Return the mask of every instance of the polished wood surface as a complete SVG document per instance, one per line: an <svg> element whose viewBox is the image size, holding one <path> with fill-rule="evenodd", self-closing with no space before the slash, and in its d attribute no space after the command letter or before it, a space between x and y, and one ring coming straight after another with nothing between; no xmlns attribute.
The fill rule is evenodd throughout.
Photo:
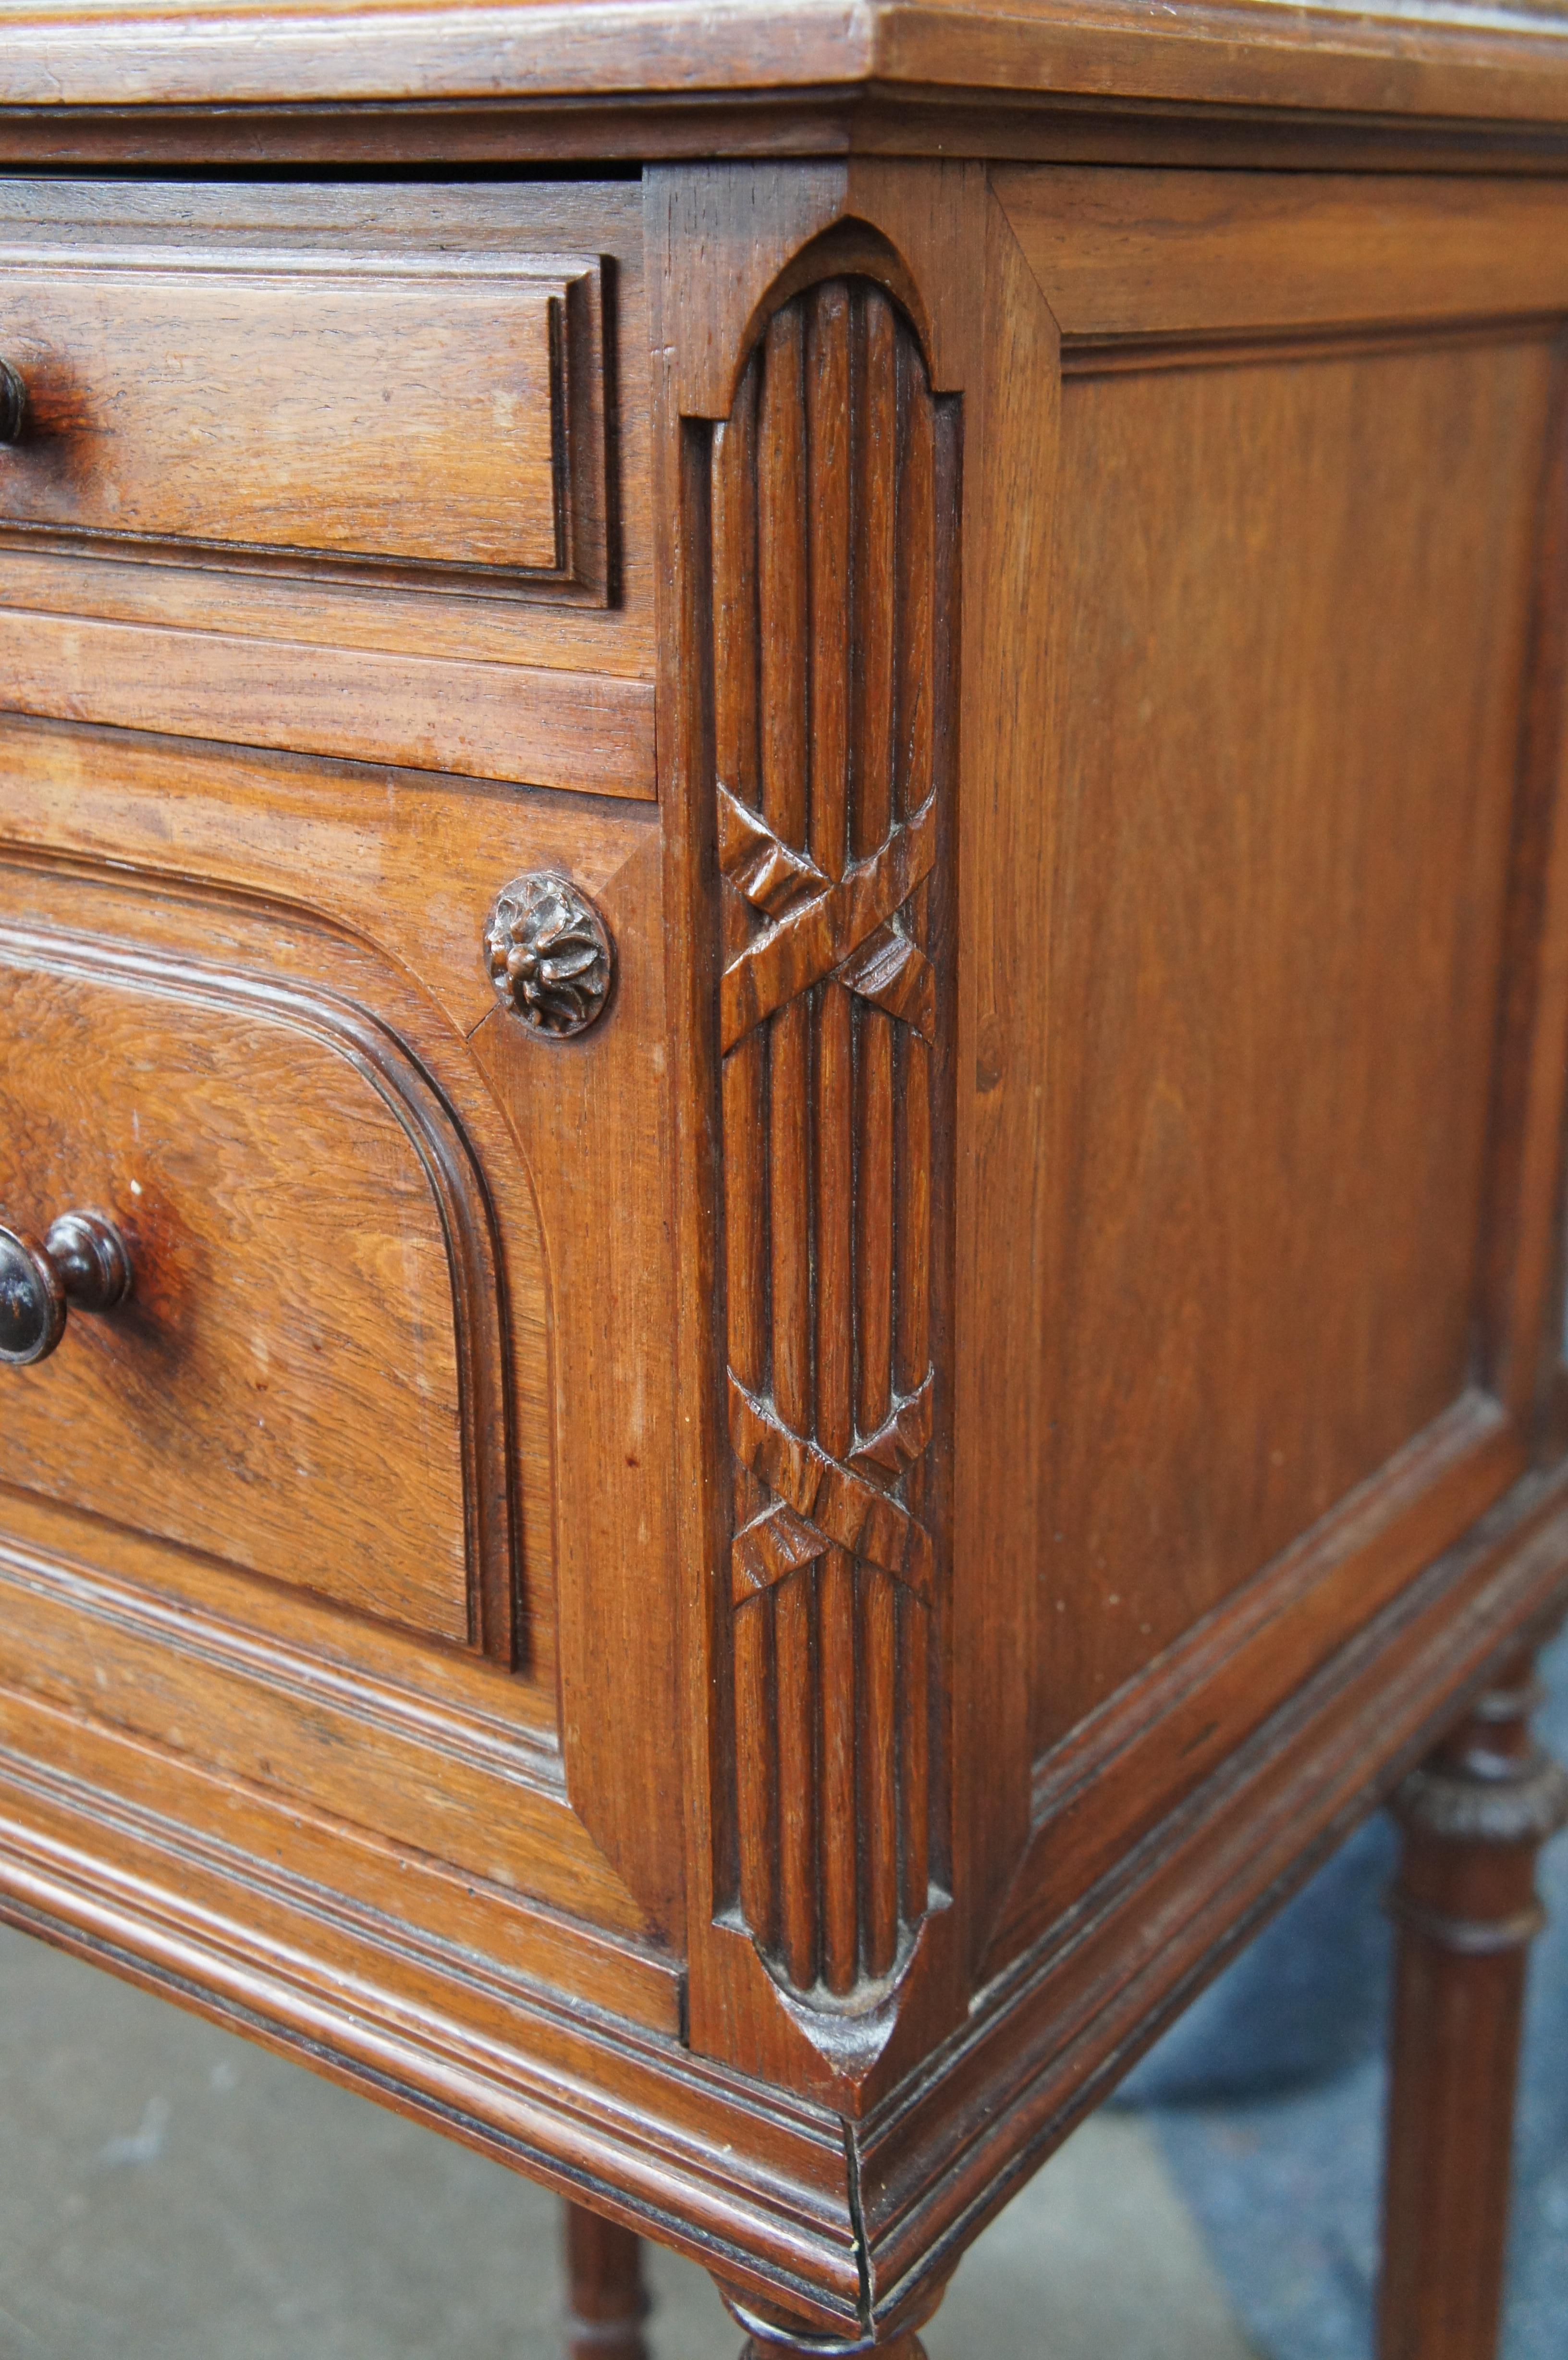
<svg viewBox="0 0 1568 2360"><path fill-rule="evenodd" d="M732 1565L735 1787L733 1872L746 1924L799 1992L822 1984L838 1999L890 1973L927 1914L931 1879L930 1673L936 1552L928 1517L932 1428L932 1055L938 1019L931 886L939 829L937 761L951 731L954 420L934 407L913 338L875 282L830 279L775 315L712 447L718 860L725 880L721 1019L728 1407L735 1486Z"/></svg>
<svg viewBox="0 0 1568 2360"><path fill-rule="evenodd" d="M1276 110L1284 115L1343 112L1552 127L1563 123L1568 67L1552 0L1526 12L1479 5L1458 24L1439 5L1411 5L1386 14L1330 3L1307 24L1279 0L1203 0L1170 23L1128 15L1112 0L1011 0L1006 10L981 0L780 0L760 20L749 6L714 12L710 0L665 0L632 14L622 0L579 0L565 16L545 0L506 0L480 22L454 0L425 0L391 30L345 0L294 10L267 0L201 0L172 21L157 6L127 6L106 21L72 0L37 0L19 9L0 96L20 113L49 115L55 138L70 141L73 115L96 110L183 109L211 104L378 107L443 102L467 110L554 102L532 141L549 156L563 139L553 115L581 114L606 93L641 97L624 126L606 110L583 126L578 143L647 150L642 119L678 93L754 101L756 145L781 144L774 115L802 92L933 93L995 104L1007 94ZM695 127L683 124L685 148L704 152ZM800 137L786 111L783 140Z"/></svg>
<svg viewBox="0 0 1568 2360"><path fill-rule="evenodd" d="M1528 1945L1544 1923L1532 1876L1539 1847L1568 1820L1568 1774L1530 1742L1529 1711L1539 1699L1528 1655L1509 1665L1439 1749L1398 1791L1394 1807L1404 1831L1404 1857L1390 1903L1399 1930L1378 2346L1380 2360L1463 2360L1496 2349L1501 2322L1513 2111Z"/></svg>
<svg viewBox="0 0 1568 2360"><path fill-rule="evenodd" d="M0 177L0 346L25 388L20 433L0 448L0 543L7 558L0 650L13 709L619 796L650 797L655 791L643 376L622 387L615 336L640 334L641 218L635 188L611 182L497 189Z"/></svg>
<svg viewBox="0 0 1568 2360"><path fill-rule="evenodd" d="M638 2350L637 2231L704 2262L758 2352L906 2354L977 2229L1319 1857L1443 1740L1421 1782L1470 1776L1471 1710L1568 1597L1561 1218L1567 1013L1568 88L1562 25L1334 16L1314 42L1264 0L1166 32L1091 6L604 11L355 10L12 11L0 101L0 350L22 390L0 459L0 1227L34 1240L71 1209L114 1222L135 1284L0 1380L0 1909L550 2180L567 2196L577 2342ZM1497 1863L1410 1822L1388 2279L1392 2360L1487 2360L1518 1974L1432 1945ZM1464 2200L1476 2217L1460 2345L1421 2311L1432 2222Z"/></svg>
<svg viewBox="0 0 1568 2360"><path fill-rule="evenodd" d="M0 524L166 553L170 543L340 563L361 561L553 574L566 570L555 490L567 433L566 404L556 403L556 348L574 282L563 275L456 266L451 257L324 250L225 255L191 240L146 248L83 246L0 268L8 365L23 381L24 414L0 492Z"/></svg>
<svg viewBox="0 0 1568 2360"><path fill-rule="evenodd" d="M632 2232L581 2206L568 2202L563 2209L563 2238L567 2301L564 2345L565 2360L649 2360L641 2325L650 2306L644 2282L641 2242Z"/></svg>

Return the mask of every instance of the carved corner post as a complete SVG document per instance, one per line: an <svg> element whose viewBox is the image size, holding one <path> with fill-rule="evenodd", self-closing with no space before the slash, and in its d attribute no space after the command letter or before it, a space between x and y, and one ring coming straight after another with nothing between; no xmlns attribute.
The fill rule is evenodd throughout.
<svg viewBox="0 0 1568 2360"><path fill-rule="evenodd" d="M1396 1794L1393 1808L1405 1833L1400 1869L1390 1904L1399 1927L1379 2322L1379 2360L1490 2360L1497 2346L1503 2284L1516 2075L1529 1944L1544 1921L1533 1880L1539 1846L1568 1819L1568 1775L1530 1739L1529 1715L1540 1694L1524 1655Z"/></svg>
<svg viewBox="0 0 1568 2360"><path fill-rule="evenodd" d="M660 724L669 842L688 936L672 945L672 991L702 1048L685 1093L681 1205L689 1443L691 1561L707 1583L691 1659L692 2045L857 2114L961 2016L964 2001L952 1863L952 1539L961 494L985 177L972 167L836 164L778 173L758 166L680 168L652 176L649 201L671 553L666 585L670 732Z"/></svg>
<svg viewBox="0 0 1568 2360"><path fill-rule="evenodd" d="M563 2239L568 2300L564 2343L565 2360L648 2360L641 2328L650 2306L644 2281L642 2240L633 2232L569 2201L563 2204Z"/></svg>
<svg viewBox="0 0 1568 2360"><path fill-rule="evenodd" d="M711 445L716 824L723 943L720 1018L725 1377L734 1504L729 1590L733 1699L734 1907L782 1989L812 2009L865 2013L898 1975L931 1901L932 1859L931 1661L939 1550L929 1503L933 1423L933 1229L943 1218L932 1133L939 1012L939 844L950 727L957 414L933 399L915 332L881 285L856 274L822 279L773 311Z"/></svg>

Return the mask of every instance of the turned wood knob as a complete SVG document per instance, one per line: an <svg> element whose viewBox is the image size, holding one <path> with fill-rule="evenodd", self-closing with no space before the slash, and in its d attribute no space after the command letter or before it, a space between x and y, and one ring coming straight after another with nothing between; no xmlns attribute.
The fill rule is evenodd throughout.
<svg viewBox="0 0 1568 2360"><path fill-rule="evenodd" d="M117 1229L102 1216L91 1212L64 1214L52 1224L42 1245L27 1234L0 1226L0 1364L26 1366L44 1360L56 1349L65 1332L69 1306L94 1314L111 1309L128 1295L133 1278L128 1252Z"/></svg>
<svg viewBox="0 0 1568 2360"><path fill-rule="evenodd" d="M21 374L12 364L0 357L0 444L13 444L20 439L27 401L26 385Z"/></svg>

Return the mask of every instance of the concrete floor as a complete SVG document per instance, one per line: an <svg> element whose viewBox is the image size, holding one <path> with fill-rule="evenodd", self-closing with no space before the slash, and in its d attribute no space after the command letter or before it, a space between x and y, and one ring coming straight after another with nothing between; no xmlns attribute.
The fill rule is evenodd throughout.
<svg viewBox="0 0 1568 2360"><path fill-rule="evenodd" d="M0 1928L0 2360L555 2360L559 2351L554 2200L473 2154L104 1974ZM1248 2360L1210 2265L1151 2137L1135 2118L1104 2117L1080 2131L974 2248L926 2337L931 2360ZM657 2253L651 2345L657 2360L735 2360L739 2338L699 2269Z"/></svg>

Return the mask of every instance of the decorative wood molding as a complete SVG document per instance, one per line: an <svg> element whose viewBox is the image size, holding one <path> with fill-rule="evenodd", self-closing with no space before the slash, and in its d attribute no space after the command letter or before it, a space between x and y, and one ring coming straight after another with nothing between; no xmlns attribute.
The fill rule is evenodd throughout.
<svg viewBox="0 0 1568 2360"><path fill-rule="evenodd" d="M956 2041L849 2134L836 2111L736 2076L610 2006L561 1998L572 1978L530 1942L581 1945L584 1928L548 1909L517 1913L531 1941L510 1954L503 1981L494 1951L473 1940L445 1955L404 1916L330 1906L328 1879L280 1868L261 1820L293 1806L235 1788L221 1842L126 1797L97 1758L125 1742L95 1732L81 1775L39 1769L23 1744L0 1755L0 1916L245 2030L621 2220L646 2228L738 2287L853 2342L866 2317L911 2316L1025 2170L1042 2161L1082 2115L1084 2090L1100 2091L1133 2060L1155 2020L1166 2020L1365 1808L1368 1716L1377 1729L1381 1778L1424 1753L1464 1685L1483 1676L1506 1630L1523 1633L1561 1602L1568 1513L1562 1480L1523 1485L1488 1537L1432 1568L1331 1688L1238 1764L1236 1782L1209 1795L1183 1845L1218 1840L1234 1879L1196 1908L1172 1907L1182 1862L1141 1859L1136 1883L1066 1957L1036 1955L979 1998ZM322 1958L322 1937L353 1926L365 1941L356 1979ZM1022 2103L973 2114L975 2074ZM410 1879L451 1874L409 1854ZM1137 1969L1129 1982L1109 1972L1130 1950ZM107 1839L125 1828L131 1850L117 1858ZM497 1999L513 2038L495 2041Z"/></svg>
<svg viewBox="0 0 1568 2360"><path fill-rule="evenodd" d="M723 915L720 999L728 1422L735 1486L729 1612L734 1685L734 1904L773 1973L793 1995L829 2010L872 2006L898 1972L931 1904L931 1650L942 1557L928 1502L937 1384L932 1336L933 1175L933 1056L942 1016L932 898L947 756L956 516L957 409L933 397L915 333L879 284L841 276L805 289L772 312L710 446L715 791Z"/></svg>
<svg viewBox="0 0 1568 2360"><path fill-rule="evenodd" d="M8 377L19 394L0 492L0 544L114 557L116 562L523 599L546 595L601 606L609 600L611 522L606 504L604 262L593 254L499 247L489 222L474 223L459 250L432 244L429 224L394 204L383 219L324 224L310 202L263 196L242 224L202 207L198 223L156 191L67 227L16 190L0 193L0 284ZM180 426L182 354L200 354L207 405L200 461ZM401 479L397 460L412 448L419 462ZM313 355L309 375L298 369L301 338ZM333 434L318 444L319 420L331 413Z"/></svg>

